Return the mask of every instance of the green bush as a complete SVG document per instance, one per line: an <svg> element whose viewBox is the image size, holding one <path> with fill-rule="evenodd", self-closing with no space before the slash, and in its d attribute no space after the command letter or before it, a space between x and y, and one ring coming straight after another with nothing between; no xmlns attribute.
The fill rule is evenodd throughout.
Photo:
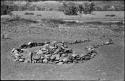
<svg viewBox="0 0 125 81"><path fill-rule="evenodd" d="M66 7L64 11L65 14L68 15L77 15L77 8L74 6L68 6L70 7Z"/></svg>
<svg viewBox="0 0 125 81"><path fill-rule="evenodd" d="M70 3L66 4L62 4L64 5L57 10L62 11L64 12L64 14L69 15L79 15L77 14L78 10L78 7L73 3Z"/></svg>
<svg viewBox="0 0 125 81"><path fill-rule="evenodd" d="M6 15L10 13L12 11L17 11L19 9L18 6L14 5L3 5L5 4L1 5L1 15Z"/></svg>
<svg viewBox="0 0 125 81"><path fill-rule="evenodd" d="M100 7L95 7L95 11L101 11L104 10Z"/></svg>

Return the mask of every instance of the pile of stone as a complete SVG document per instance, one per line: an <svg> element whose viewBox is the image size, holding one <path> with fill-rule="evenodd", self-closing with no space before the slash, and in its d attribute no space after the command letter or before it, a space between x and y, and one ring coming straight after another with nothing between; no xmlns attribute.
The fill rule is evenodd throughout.
<svg viewBox="0 0 125 81"><path fill-rule="evenodd" d="M68 48L68 46L63 42L52 41L52 42L39 43L35 42L30 42L27 44L25 44L21 45L18 49L14 48L12 49L11 54L11 56L15 59L13 60L17 62L32 63L44 63L49 64L47 63L52 64L63 64L76 63L80 63L91 59L97 54L96 50L92 47L87 47L86 49L87 51L85 55L83 54L76 54L75 51L71 50L73 49ZM36 50L32 51L33 52L26 50L29 48L37 47L38 45L40 48Z"/></svg>
<svg viewBox="0 0 125 81"><path fill-rule="evenodd" d="M66 42L64 43L73 44L77 44L89 42L92 41L90 39L87 39L83 40L76 40L72 42Z"/></svg>
<svg viewBox="0 0 125 81"><path fill-rule="evenodd" d="M97 44L93 45L93 48L98 48L102 46L114 44L113 40L111 39L107 39L109 40L104 41L100 44Z"/></svg>

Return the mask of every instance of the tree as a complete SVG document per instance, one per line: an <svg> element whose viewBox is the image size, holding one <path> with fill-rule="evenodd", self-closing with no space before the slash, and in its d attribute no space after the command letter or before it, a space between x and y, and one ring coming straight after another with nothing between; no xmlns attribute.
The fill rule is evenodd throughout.
<svg viewBox="0 0 125 81"><path fill-rule="evenodd" d="M67 4L65 2L63 5L63 10L64 14L69 15L79 15L77 14L78 10L78 7L75 5L76 4L71 2Z"/></svg>

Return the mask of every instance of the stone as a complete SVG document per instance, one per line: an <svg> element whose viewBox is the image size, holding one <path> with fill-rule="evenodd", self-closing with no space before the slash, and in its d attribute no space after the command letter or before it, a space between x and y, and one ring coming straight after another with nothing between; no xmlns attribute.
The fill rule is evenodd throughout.
<svg viewBox="0 0 125 81"><path fill-rule="evenodd" d="M66 57L61 60L65 63L67 63L69 59L67 58L69 57Z"/></svg>
<svg viewBox="0 0 125 81"><path fill-rule="evenodd" d="M56 59L56 57L57 56L53 55L49 58L52 60Z"/></svg>
<svg viewBox="0 0 125 81"><path fill-rule="evenodd" d="M73 52L72 57L75 57L79 55L74 53Z"/></svg>
<svg viewBox="0 0 125 81"><path fill-rule="evenodd" d="M48 63L48 60L44 58L43 61L43 63Z"/></svg>
<svg viewBox="0 0 125 81"><path fill-rule="evenodd" d="M2 35L2 39L8 39L9 37L7 33L3 33Z"/></svg>
<svg viewBox="0 0 125 81"><path fill-rule="evenodd" d="M31 63L31 60L29 59L25 59L24 63Z"/></svg>
<svg viewBox="0 0 125 81"><path fill-rule="evenodd" d="M43 56L47 59L50 59L51 55L52 54L47 54L49 55L45 55Z"/></svg>
<svg viewBox="0 0 125 81"><path fill-rule="evenodd" d="M82 57L86 54L80 54L80 57Z"/></svg>
<svg viewBox="0 0 125 81"><path fill-rule="evenodd" d="M56 59L53 63L57 64L58 63L60 62L57 60Z"/></svg>
<svg viewBox="0 0 125 81"><path fill-rule="evenodd" d="M60 55L62 56L60 57L67 57L69 55L64 53Z"/></svg>
<svg viewBox="0 0 125 81"><path fill-rule="evenodd" d="M61 65L65 63L62 62L58 62L57 65Z"/></svg>
<svg viewBox="0 0 125 81"><path fill-rule="evenodd" d="M47 42L43 45L43 44L42 42L43 47L42 45L41 48L37 50L35 50L31 52L28 50L27 52L27 49L22 47L22 49L20 47L19 49L13 48L11 52L12 56L14 56L15 60L18 61L23 62L23 59L25 59L24 63L30 63L28 62L34 63L32 62L37 63L47 63L45 64L49 63L54 64L52 63L56 64L60 64L59 65L67 63L67 64L70 63L78 63L83 62L89 60L94 57L97 53L95 49L96 48L94 48L91 46L86 47L87 53L85 51L85 54L80 54L80 55L76 53L71 49L67 48L69 47L65 48L64 45L64 43L62 42L52 41L54 42ZM33 47L37 46L37 45L36 41L35 44L34 42L35 46L33 45L34 46L30 46ZM34 43L30 42L27 44L30 45ZM24 47L26 46L25 44ZM77 42L79 42L78 40ZM30 48L29 46L28 48ZM21 52L22 51L22 54Z"/></svg>
<svg viewBox="0 0 125 81"><path fill-rule="evenodd" d="M33 42L28 42L28 46L29 45Z"/></svg>
<svg viewBox="0 0 125 81"><path fill-rule="evenodd" d="M37 54L43 54L43 51L39 49L37 52Z"/></svg>
<svg viewBox="0 0 125 81"><path fill-rule="evenodd" d="M92 53L91 58L94 58L95 57L97 53Z"/></svg>
<svg viewBox="0 0 125 81"><path fill-rule="evenodd" d="M55 60L59 60L60 59L60 55L58 54L54 56L56 57Z"/></svg>
<svg viewBox="0 0 125 81"><path fill-rule="evenodd" d="M57 42L58 41L53 41L49 44L51 45L55 47L55 46Z"/></svg>

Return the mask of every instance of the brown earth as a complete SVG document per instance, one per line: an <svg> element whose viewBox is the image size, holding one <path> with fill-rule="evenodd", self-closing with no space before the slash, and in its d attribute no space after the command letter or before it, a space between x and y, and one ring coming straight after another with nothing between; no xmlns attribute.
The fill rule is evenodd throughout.
<svg viewBox="0 0 125 81"><path fill-rule="evenodd" d="M1 42L1 79L4 80L18 80L16 79L23 80L73 80L97 80L101 79L117 81L125 79L124 78L124 37L123 33L124 29L123 25L120 25L112 24L112 26L107 24L81 24L83 25L73 24L75 25L66 24L60 25L63 27L59 29L59 27L52 28L54 24L53 25L33 23L26 21L10 21L12 22L7 22L1 23L1 34L6 33L7 33L8 37L8 39L2 39ZM33 64L17 63L13 62L10 56L10 52L12 48L17 47L25 42L33 41L40 42L48 40L56 40L63 41L61 40L69 41L73 41L77 39L83 40L88 38L91 40L90 42L81 44L72 45L68 46L72 48L75 50L79 53L84 53L84 47L95 44L100 43L108 38L112 38L115 44L107 46L103 46L97 49L98 53L98 55L94 58L84 63L78 64L66 64L62 65L42 64ZM112 27L117 26L114 28Z"/></svg>

